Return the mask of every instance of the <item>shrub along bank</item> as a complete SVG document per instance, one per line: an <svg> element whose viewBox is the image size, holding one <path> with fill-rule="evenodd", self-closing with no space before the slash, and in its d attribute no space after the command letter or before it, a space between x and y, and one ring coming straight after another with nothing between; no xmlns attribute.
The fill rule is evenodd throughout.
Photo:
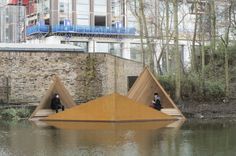
<svg viewBox="0 0 236 156"><path fill-rule="evenodd" d="M9 120L16 120L25 119L29 117L31 113L31 110L28 108L8 108L6 109L1 109L0 116L2 119Z"/></svg>
<svg viewBox="0 0 236 156"><path fill-rule="evenodd" d="M236 62L236 43L229 46L228 49L228 70L226 70L225 53L224 46L223 48L220 42L215 51L211 52L210 48L206 46L204 51L205 55L205 64L203 69L201 63L201 55L196 55L196 59L194 64L196 64L194 70L193 68L183 69L181 76L181 97L183 101L189 100L200 101L222 101L226 96L226 73L229 73L229 77L227 78L227 82L232 83L228 86L232 86L233 80L236 76L236 70L235 66ZM166 90L173 96L175 93L175 79L174 72L164 75L159 76L159 80ZM232 96L232 91L229 89L230 94L228 96ZM231 97L226 97L229 98Z"/></svg>
<svg viewBox="0 0 236 156"><path fill-rule="evenodd" d="M199 75L194 73L191 73L187 75L181 80L181 97L183 101L187 100L202 101L223 100L221 99L225 98L224 85L224 79L213 80L211 79L206 80L204 86L204 93L201 92L201 87L200 89L201 83L200 77ZM174 78L169 75L163 75L165 76L160 76L159 79L160 82L170 95L172 95L172 97L174 100L175 86Z"/></svg>

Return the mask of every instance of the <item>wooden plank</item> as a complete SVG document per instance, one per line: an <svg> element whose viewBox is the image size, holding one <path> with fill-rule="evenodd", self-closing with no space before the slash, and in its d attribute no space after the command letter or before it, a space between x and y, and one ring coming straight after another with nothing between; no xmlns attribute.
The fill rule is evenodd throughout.
<svg viewBox="0 0 236 156"><path fill-rule="evenodd" d="M162 109L161 112L165 113L172 116L178 116L182 114L180 113L179 112L177 109L170 109L166 108L168 109Z"/></svg>
<svg viewBox="0 0 236 156"><path fill-rule="evenodd" d="M35 117L46 117L50 115L55 113L55 111L51 109L42 109L38 111L37 111L35 115Z"/></svg>

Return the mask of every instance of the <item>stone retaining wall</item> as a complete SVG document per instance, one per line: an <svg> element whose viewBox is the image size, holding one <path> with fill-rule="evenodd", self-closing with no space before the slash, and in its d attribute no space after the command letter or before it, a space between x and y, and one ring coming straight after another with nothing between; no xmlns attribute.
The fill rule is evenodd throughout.
<svg viewBox="0 0 236 156"><path fill-rule="evenodd" d="M0 50L0 77L4 78L8 78L8 82L10 87L8 95L10 103L38 103L52 82L51 78L55 74L57 74L65 85L76 102L85 102L100 96L116 92L125 95L128 89L127 84L127 76L138 76L142 70L142 64L137 62L132 61L112 56L108 54L81 53L69 52L2 52Z"/></svg>

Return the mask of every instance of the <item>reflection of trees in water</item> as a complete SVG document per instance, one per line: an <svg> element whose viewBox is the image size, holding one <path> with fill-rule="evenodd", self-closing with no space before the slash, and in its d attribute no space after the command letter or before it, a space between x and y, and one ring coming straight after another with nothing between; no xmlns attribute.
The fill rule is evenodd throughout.
<svg viewBox="0 0 236 156"><path fill-rule="evenodd" d="M157 152L159 156L163 156L168 155L172 156L195 155L212 155L216 156L227 155L234 155L235 151L233 146L235 145L236 141L236 136L234 135L236 128L236 123L234 122L230 123L229 121L220 121L218 120L214 121L204 120L198 121L188 121L183 125L179 131L177 131L174 129L165 129L159 133L155 133L155 138L153 142L153 146L152 149L154 149L152 153L154 156Z"/></svg>
<svg viewBox="0 0 236 156"><path fill-rule="evenodd" d="M236 138L235 133L236 129L236 125L235 121L187 121L179 130L175 128L145 129L130 129L126 127L126 129L94 130L69 130L57 129L50 127L46 127L42 128L33 126L27 122L0 122L0 156L11 155L19 155L30 156L34 155L38 156L45 155L55 156L92 155L142 155L174 156L191 155L203 155L210 154L215 156L220 155L230 155L234 155L235 151L234 145L236 144Z"/></svg>

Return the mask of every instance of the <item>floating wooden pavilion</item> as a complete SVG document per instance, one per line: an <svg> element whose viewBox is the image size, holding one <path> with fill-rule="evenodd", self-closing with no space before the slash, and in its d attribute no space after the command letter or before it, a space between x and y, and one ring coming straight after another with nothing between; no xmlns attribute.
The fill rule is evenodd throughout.
<svg viewBox="0 0 236 156"><path fill-rule="evenodd" d="M116 93L114 93L109 95L101 97L96 99L72 108L71 108L59 113L50 115L47 117L42 119L42 121L68 121L91 122L117 122L138 121L158 121L177 120L174 118L166 114L156 110L144 104L140 103L128 98L128 97L120 95Z"/></svg>

